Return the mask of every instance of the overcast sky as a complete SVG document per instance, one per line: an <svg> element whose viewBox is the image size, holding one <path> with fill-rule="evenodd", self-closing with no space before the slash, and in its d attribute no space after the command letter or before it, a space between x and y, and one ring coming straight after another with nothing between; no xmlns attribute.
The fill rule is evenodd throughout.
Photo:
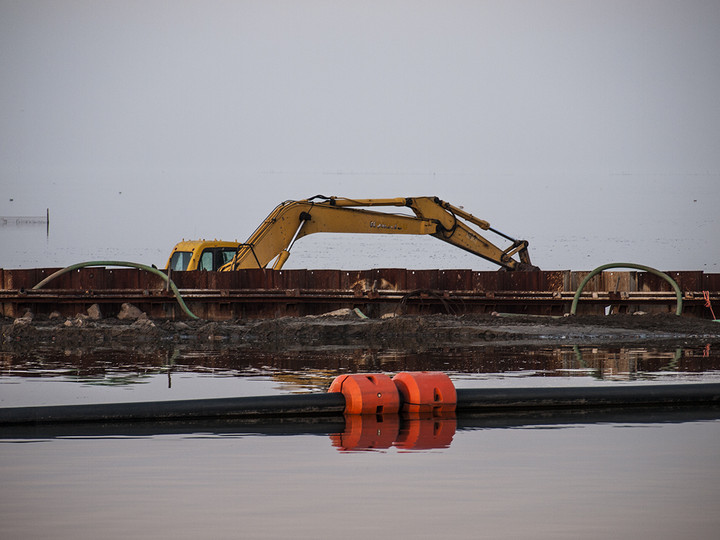
<svg viewBox="0 0 720 540"><path fill-rule="evenodd" d="M479 1L68 1L0 0L0 215L39 214L48 206L55 217L55 241L95 249L106 243L125 244L165 254L180 237L246 238L277 202L318 194L361 197L437 195L489 221L499 229L530 240L535 262L546 269L581 268L622 259L666 268L720 271L720 54L720 3L716 1ZM610 238L612 244L599 249L598 241Z"/></svg>

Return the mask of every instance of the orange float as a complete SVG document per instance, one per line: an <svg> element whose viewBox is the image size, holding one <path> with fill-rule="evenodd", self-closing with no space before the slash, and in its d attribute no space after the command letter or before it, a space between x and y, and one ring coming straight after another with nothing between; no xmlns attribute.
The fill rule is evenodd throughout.
<svg viewBox="0 0 720 540"><path fill-rule="evenodd" d="M400 372L392 379L398 390L403 403L402 410L408 413L422 415L440 416L455 411L457 402L457 394L453 383L445 373L439 372Z"/></svg>
<svg viewBox="0 0 720 540"><path fill-rule="evenodd" d="M398 413L400 406L400 398L397 386L389 376L384 374L350 374L338 376L332 383L328 392L340 392L345 396L346 402L345 414L377 414Z"/></svg>

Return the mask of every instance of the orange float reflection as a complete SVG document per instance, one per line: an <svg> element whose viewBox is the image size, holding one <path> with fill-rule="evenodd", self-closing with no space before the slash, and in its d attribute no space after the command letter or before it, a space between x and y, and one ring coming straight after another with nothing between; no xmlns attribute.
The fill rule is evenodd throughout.
<svg viewBox="0 0 720 540"><path fill-rule="evenodd" d="M416 415L411 418L398 415L345 415L346 424L344 432L330 435L332 445L342 452L357 451L383 450L392 447L404 451L436 449L449 447L452 442L456 429L456 420L454 416L442 417L428 415L424 416Z"/></svg>

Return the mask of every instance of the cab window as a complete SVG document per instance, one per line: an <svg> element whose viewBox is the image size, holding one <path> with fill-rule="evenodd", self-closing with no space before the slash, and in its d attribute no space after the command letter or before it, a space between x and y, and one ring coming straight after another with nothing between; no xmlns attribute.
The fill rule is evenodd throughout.
<svg viewBox="0 0 720 540"><path fill-rule="evenodd" d="M177 251L172 254L171 259L169 265L169 269L175 271L185 271L188 266L192 256L192 252L181 251Z"/></svg>
<svg viewBox="0 0 720 540"><path fill-rule="evenodd" d="M220 254L221 258L220 267L230 262L234 257L237 252L237 248L223 248Z"/></svg>
<svg viewBox="0 0 720 540"><path fill-rule="evenodd" d="M198 270L211 271L215 269L213 266L213 251L215 251L211 249L207 249L202 252L200 259L198 263Z"/></svg>

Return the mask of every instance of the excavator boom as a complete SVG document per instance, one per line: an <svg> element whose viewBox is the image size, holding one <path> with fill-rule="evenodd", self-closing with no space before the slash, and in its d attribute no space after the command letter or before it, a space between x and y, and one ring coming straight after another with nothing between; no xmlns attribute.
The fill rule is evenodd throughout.
<svg viewBox="0 0 720 540"><path fill-rule="evenodd" d="M284 202L277 206L249 238L246 243L239 244L233 259L219 269L224 271L245 268L264 268L275 259L273 269L280 269L288 258L294 242L307 235L319 232L430 235L449 243L510 270L538 270L532 265L527 249L528 241L514 239L490 227L489 223L435 197L376 199L355 199L318 196L307 199ZM512 242L509 247L502 249L488 240L470 225L483 230L490 231ZM408 207L415 215L388 213L367 209L374 207Z"/></svg>

